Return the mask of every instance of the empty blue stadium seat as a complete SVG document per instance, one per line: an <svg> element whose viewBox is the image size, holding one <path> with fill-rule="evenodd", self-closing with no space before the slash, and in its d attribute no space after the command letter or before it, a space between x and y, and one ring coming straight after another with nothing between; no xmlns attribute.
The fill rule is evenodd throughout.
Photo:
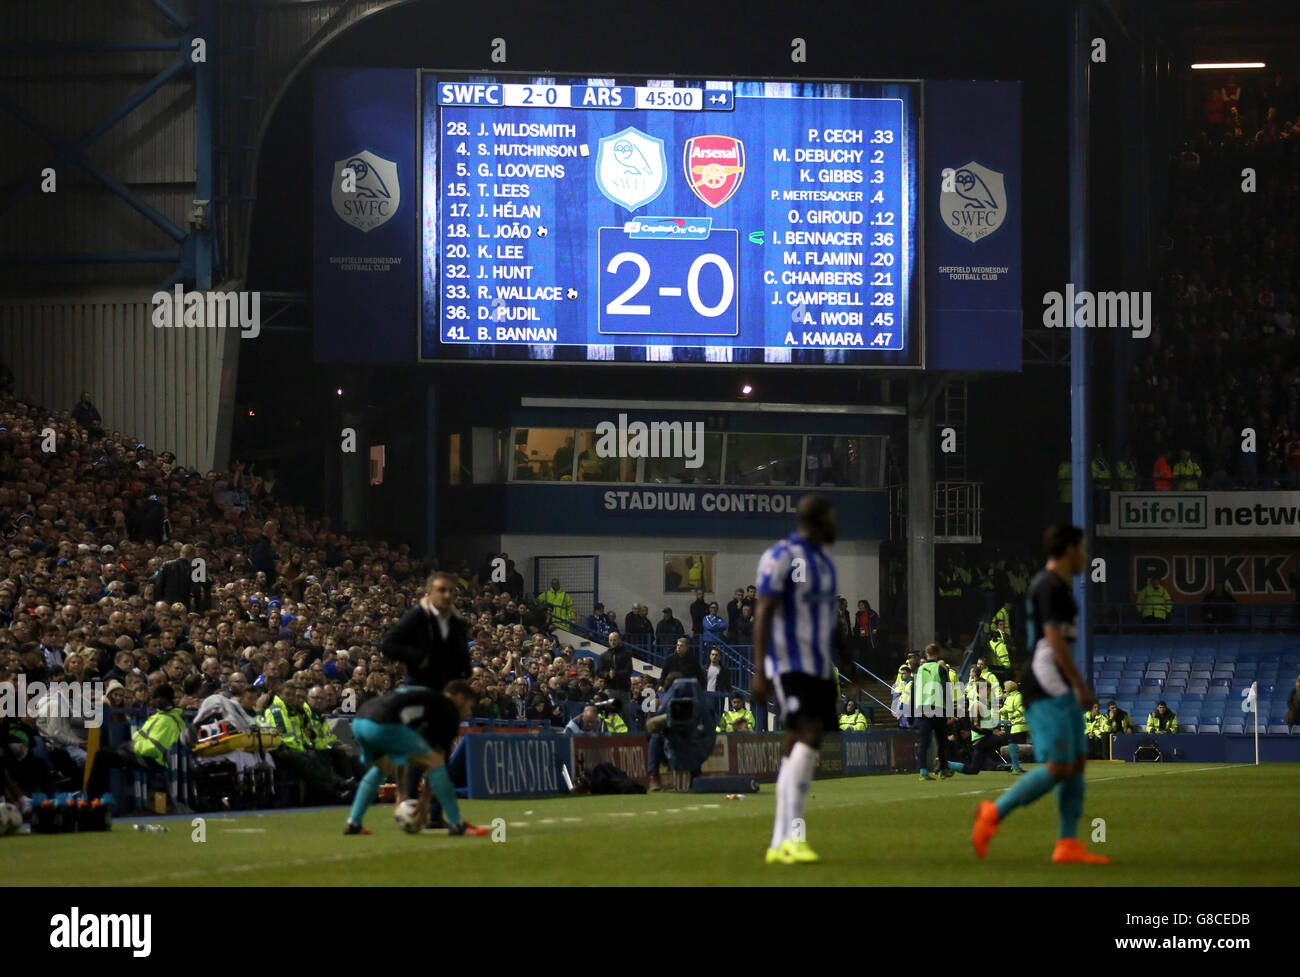
<svg viewBox="0 0 1300 977"><path fill-rule="evenodd" d="M1163 683L1160 678L1144 678L1141 683L1141 688L1152 688L1157 689L1161 687Z"/></svg>
<svg viewBox="0 0 1300 977"><path fill-rule="evenodd" d="M1185 690L1187 686L1187 682L1185 679L1175 678L1171 678L1166 681L1165 686L1168 689L1178 689Z"/></svg>
<svg viewBox="0 0 1300 977"><path fill-rule="evenodd" d="M1211 680L1211 688L1216 688L1229 689L1231 686L1231 678L1223 677L1225 678L1216 678Z"/></svg>
<svg viewBox="0 0 1300 977"><path fill-rule="evenodd" d="M1179 729L1179 733L1188 733L1190 734L1198 732L1198 726L1194 723L1180 723Z"/></svg>
<svg viewBox="0 0 1300 977"><path fill-rule="evenodd" d="M1270 735L1289 735L1291 728L1284 724L1272 724L1267 727L1267 733Z"/></svg>
<svg viewBox="0 0 1300 977"><path fill-rule="evenodd" d="M1222 715L1218 714L1211 714L1207 712L1203 718L1204 723L1209 724L1213 724L1217 726L1221 724L1223 720Z"/></svg>
<svg viewBox="0 0 1300 977"><path fill-rule="evenodd" d="M1222 732L1226 734L1241 734L1245 731L1243 725L1239 723L1225 723L1222 728Z"/></svg>
<svg viewBox="0 0 1300 977"><path fill-rule="evenodd" d="M1219 724L1213 723L1206 723L1199 726L1196 731L1203 734L1218 734L1221 732Z"/></svg>
<svg viewBox="0 0 1300 977"><path fill-rule="evenodd" d="M1195 668L1190 671L1190 678L1194 680L1201 679L1208 681L1212 677L1212 673L1211 669Z"/></svg>

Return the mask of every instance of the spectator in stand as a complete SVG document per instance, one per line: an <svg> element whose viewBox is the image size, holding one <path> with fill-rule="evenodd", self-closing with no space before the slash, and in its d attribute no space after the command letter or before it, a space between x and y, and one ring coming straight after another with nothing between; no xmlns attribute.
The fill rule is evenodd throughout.
<svg viewBox="0 0 1300 977"><path fill-rule="evenodd" d="M674 646L678 638L682 637L685 633L682 623L674 617L671 608L665 607L662 612L662 618L655 630L655 636L656 644L662 647Z"/></svg>
<svg viewBox="0 0 1300 977"><path fill-rule="evenodd" d="M506 563L507 576L505 590L516 603L524 601L525 587L525 581L523 575L518 570L514 561L507 558ZM501 555L505 557L506 553Z"/></svg>
<svg viewBox="0 0 1300 977"><path fill-rule="evenodd" d="M102 417L93 403L89 391L83 391L78 401L72 409L72 418L84 429L88 432L102 428Z"/></svg>
<svg viewBox="0 0 1300 977"><path fill-rule="evenodd" d="M131 541L135 543L150 542L156 547L170 536L166 509L157 494L150 494L143 500L134 505L129 515L122 517ZM116 552L109 546L107 553Z"/></svg>
<svg viewBox="0 0 1300 977"><path fill-rule="evenodd" d="M274 585L277 577L277 563L278 555L275 551L274 546L279 527L274 520L268 520L263 524L262 531L252 549L249 559L249 564L254 573L265 573L268 586Z"/></svg>
<svg viewBox="0 0 1300 977"><path fill-rule="evenodd" d="M684 636L677 639L674 652L667 657L661 668L661 680L658 690L659 694L665 692L677 677L688 677L700 680L703 686L704 675L696 654L691 649L688 641Z"/></svg>
<svg viewBox="0 0 1300 977"><path fill-rule="evenodd" d="M846 646L851 644L854 634L854 625L853 616L850 611L847 598L839 596L837 600L835 623L837 630Z"/></svg>
<svg viewBox="0 0 1300 977"><path fill-rule="evenodd" d="M623 632L629 641L640 646L644 646L653 639L654 628L648 617L648 606L643 604L634 604L631 611L626 615Z"/></svg>
<svg viewBox="0 0 1300 977"><path fill-rule="evenodd" d="M697 639L703 634L703 619L709 612L709 603L705 599L705 591L696 588L696 598L689 608L692 624L692 636Z"/></svg>
<svg viewBox="0 0 1300 977"><path fill-rule="evenodd" d="M727 626L726 621L721 618L717 602L710 602L707 613L702 620L702 642L706 648L716 645L725 641L725 634Z"/></svg>
<svg viewBox="0 0 1300 977"><path fill-rule="evenodd" d="M718 648L712 648L709 653L709 662L705 669L705 690L709 692L729 693L732 688L730 673L727 667L723 664L722 653Z"/></svg>
<svg viewBox="0 0 1300 977"><path fill-rule="evenodd" d="M587 617L586 628L604 640L614 629L606 612L603 603L597 602L594 606L593 613Z"/></svg>
<svg viewBox="0 0 1300 977"><path fill-rule="evenodd" d="M741 608L741 613L737 622L736 642L741 645L749 645L753 643L754 620L752 604L744 604Z"/></svg>
<svg viewBox="0 0 1300 977"><path fill-rule="evenodd" d="M857 612L855 618L854 634L860 658L865 654L876 650L879 638L881 624L879 614L871 608L869 601L862 599L857 602Z"/></svg>
<svg viewBox="0 0 1300 977"><path fill-rule="evenodd" d="M734 593L733 599L726 604L727 619L727 640L732 643L736 643L737 624L744 601L744 592L743 588L737 588Z"/></svg>
<svg viewBox="0 0 1300 977"><path fill-rule="evenodd" d="M600 656L597 667L597 674L607 682L609 690L625 702L630 700L630 682L633 668L632 655L623 644L619 632L613 631L608 635L609 648Z"/></svg>
<svg viewBox="0 0 1300 977"><path fill-rule="evenodd" d="M187 612L198 609L193 577L194 573L193 562L196 552L195 546L189 543L182 545L178 557L165 561L153 577L155 598L168 604L181 603Z"/></svg>
<svg viewBox="0 0 1300 977"><path fill-rule="evenodd" d="M1288 727L1300 724L1300 674L1298 674L1293 688L1288 695L1287 704L1287 710L1285 716L1285 721Z"/></svg>
<svg viewBox="0 0 1300 977"><path fill-rule="evenodd" d="M1211 625L1211 633L1218 630L1212 625L1230 625L1235 623L1236 617L1235 599L1220 580L1205 596L1202 601L1203 606L1202 613L1203 620L1207 625Z"/></svg>

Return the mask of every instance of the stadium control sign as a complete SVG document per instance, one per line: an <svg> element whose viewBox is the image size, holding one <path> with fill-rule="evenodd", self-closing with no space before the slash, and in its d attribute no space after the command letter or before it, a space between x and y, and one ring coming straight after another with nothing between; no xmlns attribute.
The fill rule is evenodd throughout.
<svg viewBox="0 0 1300 977"><path fill-rule="evenodd" d="M1261 537L1300 537L1300 492L1172 492L1112 493L1110 499L1111 525L1099 527L1102 535L1118 537L1158 536L1163 537L1238 538Z"/></svg>

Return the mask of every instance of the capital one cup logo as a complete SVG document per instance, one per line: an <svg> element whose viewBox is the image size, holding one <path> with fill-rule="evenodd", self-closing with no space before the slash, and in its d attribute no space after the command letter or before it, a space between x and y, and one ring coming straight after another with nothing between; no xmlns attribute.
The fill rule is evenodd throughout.
<svg viewBox="0 0 1300 977"><path fill-rule="evenodd" d="M596 179L598 188L610 200L629 210L634 210L651 202L661 194L667 183L667 166L663 140L630 126L621 131L600 139L596 164Z"/></svg>
<svg viewBox="0 0 1300 977"><path fill-rule="evenodd" d="M702 135L688 139L684 148L683 163L688 184L697 197L711 207L716 208L728 201L737 191L745 172L745 153L743 143L734 137L718 135Z"/></svg>
<svg viewBox="0 0 1300 977"><path fill-rule="evenodd" d="M340 219L365 233L376 228L392 218L400 205L401 193L396 162L385 159L367 150L363 150L335 162L331 188L331 197L334 210ZM344 190L345 180L344 170L351 170L356 190Z"/></svg>
<svg viewBox="0 0 1300 977"><path fill-rule="evenodd" d="M1002 225L1008 209L1003 174L972 161L962 166L954 168L951 183L946 178L941 182L940 211L945 225L954 233L974 243L992 234ZM944 189L949 184L952 189Z"/></svg>

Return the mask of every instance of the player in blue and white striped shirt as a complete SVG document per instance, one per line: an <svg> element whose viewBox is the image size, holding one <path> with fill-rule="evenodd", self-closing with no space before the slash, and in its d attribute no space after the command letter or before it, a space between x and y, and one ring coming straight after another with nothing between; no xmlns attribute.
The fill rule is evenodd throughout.
<svg viewBox="0 0 1300 977"><path fill-rule="evenodd" d="M783 757L776 785L776 816L767 862L787 864L818 861L818 857L792 825L801 822L824 730L838 730L837 690L834 680L834 663L839 660L846 675L851 675L852 656L836 626L837 578L834 564L823 548L836 540L836 514L825 496L805 496L798 505L798 531L768 549L759 560L754 633L754 674L752 689L759 703L765 701L775 692L786 733Z"/></svg>

